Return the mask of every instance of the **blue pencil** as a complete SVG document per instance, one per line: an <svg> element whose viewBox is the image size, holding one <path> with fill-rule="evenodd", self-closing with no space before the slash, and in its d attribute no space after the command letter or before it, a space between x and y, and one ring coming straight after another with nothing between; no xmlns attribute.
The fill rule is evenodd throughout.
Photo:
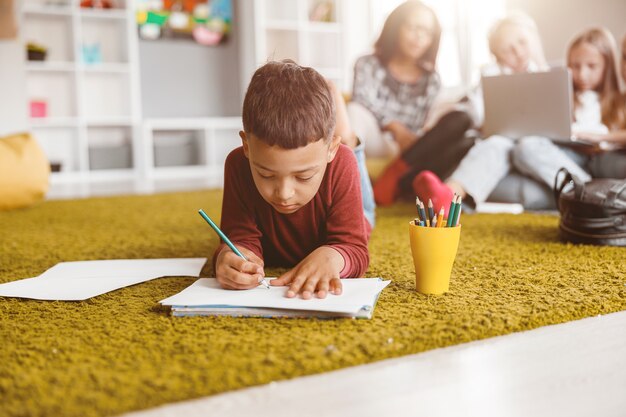
<svg viewBox="0 0 626 417"><path fill-rule="evenodd" d="M428 204L428 208L427 206L428 214L428 218L432 220L435 216L432 200L429 197ZM431 220L431 228L433 225L433 221Z"/></svg>
<svg viewBox="0 0 626 417"><path fill-rule="evenodd" d="M429 220L425 212L424 206L423 202L420 201L419 206L419 212L420 220L423 221L425 226L429 223Z"/></svg>
<svg viewBox="0 0 626 417"><path fill-rule="evenodd" d="M203 218L213 229L230 249L236 254L245 260L248 261L248 260L234 245L230 240L203 210L204 209L199 209L199 213ZM261 283L264 286L269 289L270 287L265 278L262 278Z"/></svg>

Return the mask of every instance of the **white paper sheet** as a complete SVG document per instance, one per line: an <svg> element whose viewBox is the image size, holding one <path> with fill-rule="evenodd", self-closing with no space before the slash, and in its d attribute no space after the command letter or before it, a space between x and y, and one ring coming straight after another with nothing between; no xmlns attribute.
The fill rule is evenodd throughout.
<svg viewBox="0 0 626 417"><path fill-rule="evenodd" d="M288 287L271 287L267 289L261 286L253 289L239 291L222 289L215 278L201 278L180 293L160 301L161 304L168 306L192 306L225 305L245 307L260 307L350 313L355 313L365 306L373 307L378 295L391 281L384 281L379 278L342 279L342 295L329 294L325 299L314 298L307 300L299 298L285 298Z"/></svg>
<svg viewBox="0 0 626 417"><path fill-rule="evenodd" d="M59 263L46 271L38 277L24 279L3 284L0 284L0 296L26 298L42 300L51 300L74 301L83 300L121 288L165 276L185 276L198 277L208 258L171 258L167 259L109 260L83 261Z"/></svg>

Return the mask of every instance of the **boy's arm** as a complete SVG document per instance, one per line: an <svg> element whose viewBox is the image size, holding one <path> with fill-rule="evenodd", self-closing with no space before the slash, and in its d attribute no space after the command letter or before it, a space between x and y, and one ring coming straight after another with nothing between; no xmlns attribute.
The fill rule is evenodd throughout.
<svg viewBox="0 0 626 417"><path fill-rule="evenodd" d="M237 247L247 248L262 260L263 254L261 243L261 233L256 223L252 200L256 190L253 183L247 162L242 150L238 148L230 153L225 162L224 175L224 191L222 205L221 229ZM221 251L225 250L223 244L218 246L213 257L214 266Z"/></svg>

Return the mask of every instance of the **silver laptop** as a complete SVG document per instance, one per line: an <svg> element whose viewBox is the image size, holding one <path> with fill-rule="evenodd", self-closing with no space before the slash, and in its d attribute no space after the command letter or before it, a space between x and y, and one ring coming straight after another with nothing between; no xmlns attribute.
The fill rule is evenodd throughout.
<svg viewBox="0 0 626 417"><path fill-rule="evenodd" d="M572 121L572 84L570 72L565 68L555 68L545 72L515 74L483 77L482 81L485 115L483 130L484 138L496 134L514 138L536 135L546 137L556 141L570 141L572 137L571 125Z"/></svg>

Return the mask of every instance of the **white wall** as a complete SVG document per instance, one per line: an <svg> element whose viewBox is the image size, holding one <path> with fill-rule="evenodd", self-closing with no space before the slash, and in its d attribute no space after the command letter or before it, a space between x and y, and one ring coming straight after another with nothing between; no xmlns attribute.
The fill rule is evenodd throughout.
<svg viewBox="0 0 626 417"><path fill-rule="evenodd" d="M0 135L8 134L23 131L27 129L27 114L25 85L24 62L24 49L20 42L11 40L0 41Z"/></svg>
<svg viewBox="0 0 626 417"><path fill-rule="evenodd" d="M619 43L626 32L626 0L507 0L507 10L523 10L533 17L537 23L548 61L552 63L564 64L566 50L570 40L578 33L593 26L603 26L611 31Z"/></svg>
<svg viewBox="0 0 626 417"><path fill-rule="evenodd" d="M199 45L190 40L174 40L140 41L139 50L142 113L144 118L167 117L238 116L241 112L241 94L239 52L240 45L239 34L241 27L238 10L241 1L233 1L233 28L226 42L218 46L210 47Z"/></svg>

